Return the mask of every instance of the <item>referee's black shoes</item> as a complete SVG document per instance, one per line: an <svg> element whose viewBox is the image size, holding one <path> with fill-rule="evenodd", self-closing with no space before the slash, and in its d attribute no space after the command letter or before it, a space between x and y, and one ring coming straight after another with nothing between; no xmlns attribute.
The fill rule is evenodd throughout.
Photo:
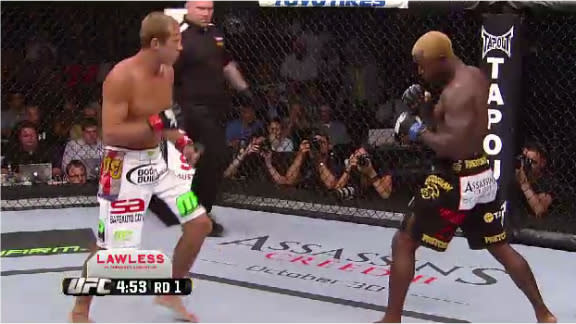
<svg viewBox="0 0 576 324"><path fill-rule="evenodd" d="M211 237L222 237L224 229L223 226L215 221L211 214L208 214L212 222L212 230L209 234L208 236Z"/></svg>

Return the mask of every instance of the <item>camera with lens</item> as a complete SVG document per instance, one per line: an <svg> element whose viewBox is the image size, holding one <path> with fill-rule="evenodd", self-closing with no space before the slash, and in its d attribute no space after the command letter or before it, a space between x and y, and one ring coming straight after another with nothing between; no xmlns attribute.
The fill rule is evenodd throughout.
<svg viewBox="0 0 576 324"><path fill-rule="evenodd" d="M260 151L265 152L270 152L272 149L270 140L267 138L265 138L259 145L259 147Z"/></svg>
<svg viewBox="0 0 576 324"><path fill-rule="evenodd" d="M368 154L365 154L358 156L357 159L358 166L363 167L365 167L369 165L370 163L370 155Z"/></svg>
<svg viewBox="0 0 576 324"><path fill-rule="evenodd" d="M314 152L319 152L321 147L321 142L318 138L314 137L312 137L309 139L311 151Z"/></svg>
<svg viewBox="0 0 576 324"><path fill-rule="evenodd" d="M516 157L516 163L515 168L518 169L522 167L523 165L523 171L527 173L531 171L534 161L531 159L522 154Z"/></svg>
<svg viewBox="0 0 576 324"><path fill-rule="evenodd" d="M334 197L338 199L339 200L350 200L354 198L356 193L356 188L352 186L347 186L347 187L336 189L333 191Z"/></svg>

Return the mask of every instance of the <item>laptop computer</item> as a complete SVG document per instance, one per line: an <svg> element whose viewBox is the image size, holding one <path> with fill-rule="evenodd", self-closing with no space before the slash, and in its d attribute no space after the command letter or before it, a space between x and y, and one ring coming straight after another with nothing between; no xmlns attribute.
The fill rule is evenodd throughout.
<svg viewBox="0 0 576 324"><path fill-rule="evenodd" d="M40 163L38 164L23 164L19 165L19 172L20 180L24 182L25 181L30 181L34 183L46 183L52 179L52 165L49 163Z"/></svg>

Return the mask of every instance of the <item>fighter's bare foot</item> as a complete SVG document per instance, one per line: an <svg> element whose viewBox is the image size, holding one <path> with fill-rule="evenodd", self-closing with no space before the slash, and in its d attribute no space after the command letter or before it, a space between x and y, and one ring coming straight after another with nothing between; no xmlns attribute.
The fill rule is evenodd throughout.
<svg viewBox="0 0 576 324"><path fill-rule="evenodd" d="M189 322L198 323L198 318L194 314L187 311L185 307L181 297L168 295L169 296L157 296L155 299L155 303L159 305L163 306L174 312L178 319L185 320Z"/></svg>
<svg viewBox="0 0 576 324"><path fill-rule="evenodd" d="M94 323L92 322L94 321L90 320L88 312L78 311L72 311L69 315L69 321L72 323Z"/></svg>
<svg viewBox="0 0 576 324"><path fill-rule="evenodd" d="M374 322L377 323L399 323L401 322L401 318L396 318L398 319L391 317L393 316L384 316L380 321Z"/></svg>
<svg viewBox="0 0 576 324"><path fill-rule="evenodd" d="M537 320L540 323L557 323L557 319L556 318L553 314L548 311L547 312L540 314L536 314Z"/></svg>

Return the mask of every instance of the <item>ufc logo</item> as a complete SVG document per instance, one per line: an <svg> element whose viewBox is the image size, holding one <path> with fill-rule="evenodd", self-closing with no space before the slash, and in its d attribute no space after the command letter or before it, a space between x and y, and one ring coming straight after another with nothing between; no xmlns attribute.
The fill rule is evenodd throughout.
<svg viewBox="0 0 576 324"><path fill-rule="evenodd" d="M99 278L68 278L64 280L66 290L63 292L67 295L80 296L88 296L93 295L102 296L107 295L111 293L110 289L106 288L106 286L111 286L112 282L111 279Z"/></svg>
<svg viewBox="0 0 576 324"><path fill-rule="evenodd" d="M145 209L145 204L144 200L140 199L132 199L128 200L117 200L111 203L111 209L110 214L116 215L117 214L126 214L130 213L143 212Z"/></svg>

